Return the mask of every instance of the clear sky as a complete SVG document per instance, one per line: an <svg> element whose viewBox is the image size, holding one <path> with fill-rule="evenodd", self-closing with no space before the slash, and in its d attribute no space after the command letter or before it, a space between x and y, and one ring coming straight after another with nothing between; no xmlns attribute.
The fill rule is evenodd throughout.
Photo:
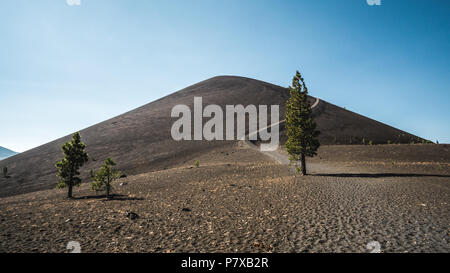
<svg viewBox="0 0 450 273"><path fill-rule="evenodd" d="M433 141L450 143L450 0L382 0L380 6L369 6L365 0L311 0L307 1L257 0L176 0L81 0L80 5L68 5L67 1L77 2L77 0L1 0L0 6L0 145L21 152L128 111L192 84L217 75L236 75L254 78L288 87L296 69L300 70L305 78L311 94L353 111Z"/></svg>

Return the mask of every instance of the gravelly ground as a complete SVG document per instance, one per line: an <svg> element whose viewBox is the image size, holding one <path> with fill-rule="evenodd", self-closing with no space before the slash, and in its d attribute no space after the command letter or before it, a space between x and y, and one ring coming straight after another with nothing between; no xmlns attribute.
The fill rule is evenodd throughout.
<svg viewBox="0 0 450 273"><path fill-rule="evenodd" d="M58 190L51 190L0 199L0 252L66 252L67 242L74 240L80 242L82 252L367 252L366 244L374 240L380 242L382 252L449 252L450 218L449 214L450 192L448 162L440 163L439 167L425 165L418 169L414 162L390 164L368 163L363 160L352 162L347 160L344 166L327 158L322 161L316 157L310 165L313 175L305 177L297 176L285 166L277 164L253 150L237 147L228 147L199 157L200 168L187 166L129 177L118 181L115 186L117 197L111 201L96 197L88 189L88 185L84 185L75 191L76 200L64 199L65 193ZM138 219L132 220L126 217L126 211L133 211L139 215ZM119 187L122 182L128 183Z"/></svg>

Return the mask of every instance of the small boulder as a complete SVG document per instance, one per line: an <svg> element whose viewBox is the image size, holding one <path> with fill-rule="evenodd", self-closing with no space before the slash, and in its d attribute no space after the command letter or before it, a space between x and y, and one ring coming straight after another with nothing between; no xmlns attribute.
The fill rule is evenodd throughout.
<svg viewBox="0 0 450 273"><path fill-rule="evenodd" d="M140 217L139 216L139 215L131 211L127 211L126 213L126 217L127 217L132 220L134 220Z"/></svg>

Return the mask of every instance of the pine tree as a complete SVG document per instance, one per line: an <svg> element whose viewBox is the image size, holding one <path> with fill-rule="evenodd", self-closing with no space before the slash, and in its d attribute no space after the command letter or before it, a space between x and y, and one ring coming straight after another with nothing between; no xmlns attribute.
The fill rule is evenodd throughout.
<svg viewBox="0 0 450 273"><path fill-rule="evenodd" d="M317 137L319 136L320 132L316 130L316 125L312 117L312 111L311 106L307 99L308 97L308 90L300 73L297 71L293 79L292 84L289 88L290 92L290 97L286 105L286 121L287 135L288 139L286 143L286 146L291 162L301 160L301 170L303 175L306 175L306 163L305 156L311 157L317 154L317 149L319 148L320 144Z"/></svg>
<svg viewBox="0 0 450 273"><path fill-rule="evenodd" d="M112 182L117 179L121 177L121 172L115 169L116 164L111 158L107 158L104 164L99 171L92 175L94 180L95 181L91 183L91 189L97 192L98 191L102 191L106 190L106 195L109 200L110 196L110 193L112 189Z"/></svg>
<svg viewBox="0 0 450 273"><path fill-rule="evenodd" d="M64 158L55 165L57 167L58 171L57 175L59 179L57 186L57 188L61 188L68 187L68 198L72 198L72 187L81 184L81 179L77 176L80 174L78 170L88 161L88 154L84 151L85 147L85 144L81 142L81 138L79 133L77 131L72 137L71 141L65 143L62 147Z"/></svg>

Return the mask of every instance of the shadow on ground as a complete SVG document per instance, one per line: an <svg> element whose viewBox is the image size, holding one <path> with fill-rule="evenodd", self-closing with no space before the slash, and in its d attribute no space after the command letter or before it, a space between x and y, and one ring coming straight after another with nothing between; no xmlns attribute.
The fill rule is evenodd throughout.
<svg viewBox="0 0 450 273"><path fill-rule="evenodd" d="M107 198L107 196L103 194L104 195L93 195L77 197L72 198L76 200L91 199L102 199L114 201L115 200L123 201L130 200L144 200L144 198L132 197L126 196L128 195L114 194L110 195L110 198Z"/></svg>
<svg viewBox="0 0 450 273"><path fill-rule="evenodd" d="M313 176L319 176L340 177L353 177L372 178L395 177L450 177L450 175L428 174L420 174L398 173L335 173L333 174L310 174Z"/></svg>

